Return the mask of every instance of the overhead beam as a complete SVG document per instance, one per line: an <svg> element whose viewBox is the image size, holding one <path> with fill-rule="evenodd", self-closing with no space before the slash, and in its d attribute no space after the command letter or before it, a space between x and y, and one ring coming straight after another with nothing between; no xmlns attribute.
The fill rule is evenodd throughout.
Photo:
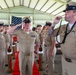
<svg viewBox="0 0 76 75"><path fill-rule="evenodd" d="M40 9L39 11L41 11L42 8L46 5L49 0L47 0L44 4Z"/></svg>
<svg viewBox="0 0 76 75"><path fill-rule="evenodd" d="M58 13L53 16L55 16L63 12L64 11L62 11L58 12Z"/></svg>
<svg viewBox="0 0 76 75"><path fill-rule="evenodd" d="M21 7L21 0L19 0L19 4Z"/></svg>
<svg viewBox="0 0 76 75"><path fill-rule="evenodd" d="M54 0L54 1L64 4L68 1L66 0L62 0L64 1L60 0Z"/></svg>
<svg viewBox="0 0 76 75"><path fill-rule="evenodd" d="M43 21L49 20L51 19L34 19L34 21L44 20ZM4 19L2 20L7 20L7 18L0 18L1 20Z"/></svg>
<svg viewBox="0 0 76 75"><path fill-rule="evenodd" d="M51 14L63 6L65 5L62 5L60 6L50 13Z"/></svg>
<svg viewBox="0 0 76 75"><path fill-rule="evenodd" d="M64 14L60 16L65 16L65 14Z"/></svg>
<svg viewBox="0 0 76 75"><path fill-rule="evenodd" d="M25 13L21 12L10 12L10 14L32 14L43 15L47 14L48 13L42 14L44 13L27 13L23 12ZM1 11L0 12L1 13L9 13L9 11L7 12L3 11L5 12ZM49 13L48 15L50 15Z"/></svg>
<svg viewBox="0 0 76 75"><path fill-rule="evenodd" d="M40 0L38 0L34 8L35 9Z"/></svg>
<svg viewBox="0 0 76 75"><path fill-rule="evenodd" d="M8 9L9 7L7 3L6 0L4 0L4 1L6 5Z"/></svg>
<svg viewBox="0 0 76 75"><path fill-rule="evenodd" d="M22 6L24 6L24 0L22 0Z"/></svg>
<svg viewBox="0 0 76 75"><path fill-rule="evenodd" d="M0 6L0 7L2 10L3 8Z"/></svg>
<svg viewBox="0 0 76 75"><path fill-rule="evenodd" d="M15 8L15 5L14 0L12 0L13 5Z"/></svg>
<svg viewBox="0 0 76 75"><path fill-rule="evenodd" d="M46 12L47 11L57 3L58 2L54 2L46 11L43 12Z"/></svg>
<svg viewBox="0 0 76 75"><path fill-rule="evenodd" d="M28 8L29 6L30 8L31 0L29 0Z"/></svg>

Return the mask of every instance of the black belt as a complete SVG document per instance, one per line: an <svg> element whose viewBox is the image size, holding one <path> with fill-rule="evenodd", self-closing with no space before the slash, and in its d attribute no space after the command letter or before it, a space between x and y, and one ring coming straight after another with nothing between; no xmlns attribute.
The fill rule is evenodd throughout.
<svg viewBox="0 0 76 75"><path fill-rule="evenodd" d="M44 44L45 47L52 46L48 44L49 45Z"/></svg>
<svg viewBox="0 0 76 75"><path fill-rule="evenodd" d="M46 47L48 46L44 44L45 48Z"/></svg>
<svg viewBox="0 0 76 75"><path fill-rule="evenodd" d="M69 58L65 58L66 61L71 63L73 61Z"/></svg>

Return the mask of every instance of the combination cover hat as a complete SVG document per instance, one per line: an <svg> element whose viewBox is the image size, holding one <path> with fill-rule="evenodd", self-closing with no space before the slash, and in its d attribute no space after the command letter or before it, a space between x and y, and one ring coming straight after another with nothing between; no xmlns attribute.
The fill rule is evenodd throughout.
<svg viewBox="0 0 76 75"><path fill-rule="evenodd" d="M47 21L45 25L46 26L51 26L52 24L52 23Z"/></svg>
<svg viewBox="0 0 76 75"><path fill-rule="evenodd" d="M22 21L22 22L27 23L31 23L31 21L30 17L24 17Z"/></svg>
<svg viewBox="0 0 76 75"><path fill-rule="evenodd" d="M76 10L76 2L70 2L66 5L66 9L62 11L65 12L69 10Z"/></svg>

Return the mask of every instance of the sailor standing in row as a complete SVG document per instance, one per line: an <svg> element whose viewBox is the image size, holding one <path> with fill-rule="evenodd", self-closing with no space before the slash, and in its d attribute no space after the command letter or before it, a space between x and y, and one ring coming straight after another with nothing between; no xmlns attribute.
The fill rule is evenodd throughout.
<svg viewBox="0 0 76 75"><path fill-rule="evenodd" d="M7 56L8 49L10 45L10 36L7 32L8 28L9 25L4 25L3 28L4 26L4 31L3 36L4 34L6 44L5 57L5 66L8 66L8 54Z"/></svg>
<svg viewBox="0 0 76 75"><path fill-rule="evenodd" d="M49 28L51 27L52 23L50 22L46 22L45 27L46 29L43 36L45 37L43 37L44 47L44 54L45 62L44 60L45 65L46 65L44 69L45 69L45 71L44 75L53 75L53 59L52 61L53 58L52 57L54 46L53 42L54 44L54 38L53 37L48 35Z"/></svg>
<svg viewBox="0 0 76 75"><path fill-rule="evenodd" d="M20 49L19 58L19 63L20 71L20 75L32 75L33 66L34 62L34 45L36 42L36 47L38 47L38 43L39 41L37 33L30 30L31 24L30 25L31 21L29 17L24 17L22 23L22 27L23 29L18 30L14 30L19 26L21 26L21 24L19 25L17 25L10 29L8 32L11 33L17 34L19 43L19 51Z"/></svg>
<svg viewBox="0 0 76 75"><path fill-rule="evenodd" d="M54 29L54 26L60 21L62 17L60 16L56 17L54 21L51 29L50 30L50 35L54 34L52 35L56 36L60 35L60 42L57 40L58 43L61 44L62 56L62 75L76 75L76 2L69 2L67 5L65 11L64 9L65 15L65 19L68 23L66 26L66 24L61 26L60 24L60 28Z"/></svg>
<svg viewBox="0 0 76 75"><path fill-rule="evenodd" d="M3 35L3 23L0 22L0 75L4 75L4 68L5 60L4 62L5 58L5 50L6 48L5 39Z"/></svg>

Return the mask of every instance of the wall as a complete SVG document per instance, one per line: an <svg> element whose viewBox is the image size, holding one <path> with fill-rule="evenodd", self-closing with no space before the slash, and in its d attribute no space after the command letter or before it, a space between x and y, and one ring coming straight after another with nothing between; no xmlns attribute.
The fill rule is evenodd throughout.
<svg viewBox="0 0 76 75"><path fill-rule="evenodd" d="M44 25L46 21L51 21L53 17L53 16L42 12L37 10L33 10L32 8L28 8L23 6L16 6L18 7L13 7L6 9L4 9L0 10L0 21L2 21L6 24L10 24L10 16L13 16L11 15L16 16L31 16L32 18L33 26L37 26L35 25L40 24Z"/></svg>

